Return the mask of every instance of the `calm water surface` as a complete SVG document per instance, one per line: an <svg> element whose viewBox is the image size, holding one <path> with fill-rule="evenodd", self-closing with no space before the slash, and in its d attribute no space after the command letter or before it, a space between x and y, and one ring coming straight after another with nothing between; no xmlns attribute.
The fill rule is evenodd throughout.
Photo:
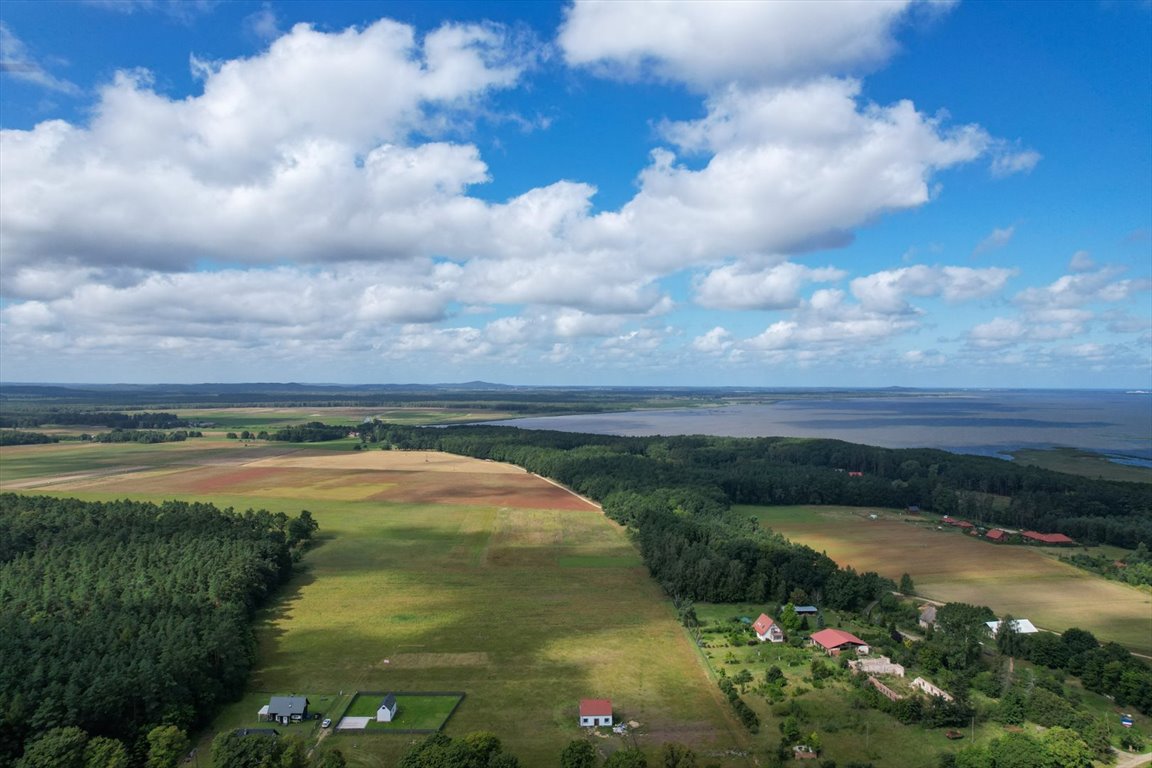
<svg viewBox="0 0 1152 768"><path fill-rule="evenodd" d="M635 436L697 434L739 437L778 436L829 438L893 448L928 447L963 453L1003 456L1012 451L1028 448L1072 447L1102 453L1114 461L1152 468L1152 394L1112 391L1011 391L883 394L869 393L814 395L798 399L784 398L771 404L514 419L496 423L528 428Z"/></svg>

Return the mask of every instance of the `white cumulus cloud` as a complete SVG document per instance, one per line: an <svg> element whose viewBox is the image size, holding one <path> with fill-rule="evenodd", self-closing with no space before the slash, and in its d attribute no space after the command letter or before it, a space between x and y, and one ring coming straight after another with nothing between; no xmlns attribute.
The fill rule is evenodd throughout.
<svg viewBox="0 0 1152 768"><path fill-rule="evenodd" d="M703 89L725 82L773 83L790 81L822 74L851 72L876 65L890 56L896 47L892 32L911 2L804 2L800 0L687 2L621 0L614 2L579 0L568 9L558 41L569 64L594 66L601 72L627 78L649 76L680 81Z"/></svg>
<svg viewBox="0 0 1152 768"><path fill-rule="evenodd" d="M987 297L1001 290L1015 271L1010 269L1000 268L977 269L965 267L917 265L893 270L883 271L855 279L851 283L851 292L866 310L884 313L900 313L912 311L906 297L941 297L950 302L959 302Z"/></svg>

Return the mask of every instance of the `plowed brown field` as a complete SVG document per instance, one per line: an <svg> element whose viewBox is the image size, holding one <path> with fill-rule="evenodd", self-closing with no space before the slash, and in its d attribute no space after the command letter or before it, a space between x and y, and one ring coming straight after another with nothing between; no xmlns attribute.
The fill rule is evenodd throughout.
<svg viewBox="0 0 1152 768"><path fill-rule="evenodd" d="M320 450L301 450L282 456L252 458L238 451L235 463L203 463L175 464L160 468L147 467L131 468L114 473L81 474L71 477L46 478L20 483L25 490L34 490L39 484L54 491L85 490L130 494L236 495L313 500L370 501L569 510L597 509L594 504L554 484L512 465L432 452L365 451L336 453Z"/></svg>

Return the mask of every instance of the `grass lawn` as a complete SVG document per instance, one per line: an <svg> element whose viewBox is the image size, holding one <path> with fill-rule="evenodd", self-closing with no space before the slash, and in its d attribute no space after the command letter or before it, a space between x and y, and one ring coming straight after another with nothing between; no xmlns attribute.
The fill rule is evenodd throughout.
<svg viewBox="0 0 1152 768"><path fill-rule="evenodd" d="M895 511L829 507L743 507L743 511L792 540L826 553L842 566L850 565L859 571L874 571L898 581L903 573L911 574L919 596L946 602L957 601L989 606L997 613L1029 618L1039 627L1060 632L1073 626L1089 630L1103 640L1115 640L1140 653L1152 655L1152 592L1105 579L1057 560L1059 554L1069 554L1077 549L998 545L968 536L955 529L937 530L936 525Z"/></svg>
<svg viewBox="0 0 1152 768"><path fill-rule="evenodd" d="M463 697L456 695L407 693L396 695L397 711L393 720L389 722L370 721L366 729L370 732L381 732L411 730L436 730L442 727ZM375 717L383 694L371 694L359 693L353 700L351 705L343 715L350 717Z"/></svg>

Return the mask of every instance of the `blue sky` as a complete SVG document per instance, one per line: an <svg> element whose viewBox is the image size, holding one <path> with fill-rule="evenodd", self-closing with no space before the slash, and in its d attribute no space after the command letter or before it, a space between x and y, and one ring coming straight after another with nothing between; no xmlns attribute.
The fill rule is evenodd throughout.
<svg viewBox="0 0 1152 768"><path fill-rule="evenodd" d="M109 382L197 381L439 382L481 379L506 383L791 386L1152 387L1152 5L1147 2L976 3L864 2L487 3L7 1L0 10L0 378L6 381Z"/></svg>

